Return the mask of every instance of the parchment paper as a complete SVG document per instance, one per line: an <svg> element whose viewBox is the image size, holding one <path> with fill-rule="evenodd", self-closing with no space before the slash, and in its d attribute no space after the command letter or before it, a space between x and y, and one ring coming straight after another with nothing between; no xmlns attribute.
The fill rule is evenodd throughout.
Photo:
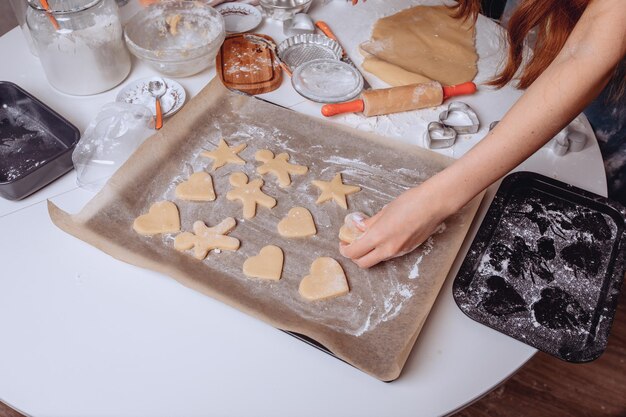
<svg viewBox="0 0 626 417"><path fill-rule="evenodd" d="M319 192L310 182L315 179L329 180L340 171L345 183L361 186L363 191L348 197L349 210L373 214L401 192L424 181L453 161L432 152L335 125L230 92L215 79L162 129L143 144L80 213L71 216L49 202L50 217L58 227L122 261L164 273L184 284L259 318L278 328L303 334L319 342L340 358L379 379L389 381L397 378L457 253L479 204L478 198L447 220L440 230L415 252L367 270L362 270L339 254L337 233L347 212L333 203L314 204ZM235 252L210 253L206 260L198 261L190 254L173 250L174 235L140 236L131 229L134 218L146 212L151 204L164 199L173 200L180 210L182 230L189 231L194 221L202 220L211 227L230 215L239 223L231 235L241 240L241 248ZM241 204L224 198L230 187L228 177L233 172L242 170L251 178L257 177L254 153L263 148L291 154L291 162L308 166L309 174L294 177L290 188L280 189L272 177L266 175L264 191L278 200L275 209L258 208L256 218L243 220ZM217 198L214 202L185 202L175 198L174 187L195 171L211 168L212 160L199 156L203 150L214 148L222 137L231 145L247 142L248 147L240 154L247 162L245 166L229 165L212 172ZM348 295L327 301L308 302L299 296L298 285L318 256L330 256L339 261L346 273L351 290ZM246 278L242 272L242 263L268 243L282 247L285 254L283 277L278 283ZM276 231L277 223L297 204L312 211L319 232L315 237L298 240L281 238Z"/></svg>

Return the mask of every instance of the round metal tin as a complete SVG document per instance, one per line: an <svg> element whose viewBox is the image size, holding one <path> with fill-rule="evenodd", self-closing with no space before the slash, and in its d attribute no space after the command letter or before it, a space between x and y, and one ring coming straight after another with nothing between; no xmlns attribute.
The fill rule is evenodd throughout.
<svg viewBox="0 0 626 417"><path fill-rule="evenodd" d="M318 59L333 59L338 60L341 58L343 51L340 45L335 41L323 35L313 34L301 34L289 38L280 43L277 48L277 52L280 59L290 67L293 71L303 63Z"/></svg>
<svg viewBox="0 0 626 417"><path fill-rule="evenodd" d="M356 68L344 62L333 59L317 59L304 63L297 67L292 76L292 85L297 92L304 97L313 101L324 103L337 103L351 100L358 96L362 91L364 82L362 76Z"/></svg>

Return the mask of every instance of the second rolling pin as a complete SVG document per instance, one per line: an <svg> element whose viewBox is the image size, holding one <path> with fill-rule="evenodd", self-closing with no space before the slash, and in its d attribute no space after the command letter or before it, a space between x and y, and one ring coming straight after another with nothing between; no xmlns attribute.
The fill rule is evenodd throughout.
<svg viewBox="0 0 626 417"><path fill-rule="evenodd" d="M416 84L375 90L363 91L360 99L342 103L323 105L322 114L327 117L345 113L361 112L366 116L375 116L402 112L440 105L445 99L456 96L476 93L476 86L472 81L453 86L443 86L438 82L434 81L428 83Z"/></svg>

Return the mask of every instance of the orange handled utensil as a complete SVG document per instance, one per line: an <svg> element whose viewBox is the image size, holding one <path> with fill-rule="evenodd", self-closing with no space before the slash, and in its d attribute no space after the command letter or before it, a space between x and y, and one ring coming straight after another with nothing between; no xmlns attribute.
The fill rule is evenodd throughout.
<svg viewBox="0 0 626 417"><path fill-rule="evenodd" d="M59 30L60 26L58 22L54 16L53 15L48 2L47 0L40 0L40 3L46 12L47 15L55 30Z"/></svg>
<svg viewBox="0 0 626 417"><path fill-rule="evenodd" d="M332 31L328 25L323 21L317 21L316 23L315 21L315 26L321 30L324 35L333 40L339 43L339 42L336 36ZM342 47L342 55L345 56L346 54L345 49L344 51Z"/></svg>
<svg viewBox="0 0 626 417"><path fill-rule="evenodd" d="M472 94L477 90L476 86L472 81L453 86L443 86L438 82L434 81L428 83L414 84L384 89L364 91L359 99L348 102L324 105L321 111L324 116L328 117L345 113L361 112L367 117L402 112L441 105L448 98L461 95Z"/></svg>

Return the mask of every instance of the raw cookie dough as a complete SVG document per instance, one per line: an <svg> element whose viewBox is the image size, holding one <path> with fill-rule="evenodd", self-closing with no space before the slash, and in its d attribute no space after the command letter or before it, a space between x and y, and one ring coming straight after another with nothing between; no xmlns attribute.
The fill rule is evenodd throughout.
<svg viewBox="0 0 626 417"><path fill-rule="evenodd" d="M445 85L454 85L473 80L477 72L477 53L474 45L475 27L472 20L455 19L450 15L451 11L445 6L416 6L379 20L374 24L371 40L361 45L362 49L382 60L407 70L440 82Z"/></svg>
<svg viewBox="0 0 626 417"><path fill-rule="evenodd" d="M255 156L256 161L265 162L257 168L257 172L261 175L271 173L276 176L280 187L288 187L291 183L290 174L295 175L304 175L309 169L305 166L290 164L288 161L290 157L287 153L281 153L274 157L274 153L269 150L259 150Z"/></svg>
<svg viewBox="0 0 626 417"><path fill-rule="evenodd" d="M350 244L362 236L364 232L358 228L355 222L360 220L361 222L367 217L362 213L359 212L350 213L344 217L344 225L340 228L338 237L341 241L345 243Z"/></svg>
<svg viewBox="0 0 626 417"><path fill-rule="evenodd" d="M277 226L279 234L284 237L291 238L314 236L317 232L313 218L309 210L303 207L294 207L288 212L287 216L280 221Z"/></svg>
<svg viewBox="0 0 626 417"><path fill-rule="evenodd" d="M207 172L201 171L192 174L187 181L183 182L176 187L175 192L176 197L183 200L194 201L214 201L216 197L211 176Z"/></svg>
<svg viewBox="0 0 626 417"><path fill-rule="evenodd" d="M243 265L243 273L248 277L267 279L276 281L280 280L282 272L284 258L283 251L278 247L273 245L269 245L262 248L257 256L252 256L245 261Z"/></svg>
<svg viewBox="0 0 626 417"><path fill-rule="evenodd" d="M244 165L245 161L240 157L237 154L247 147L246 143L231 147L221 138L218 147L212 151L205 151L201 153L201 156L213 159L214 161L212 168L213 171L229 163Z"/></svg>
<svg viewBox="0 0 626 417"><path fill-rule="evenodd" d="M313 262L310 269L310 274L304 277L300 283L299 288L299 292L302 297L310 301L320 300L332 298L344 295L349 292L349 286L343 270L340 264L332 258L328 257L320 257Z"/></svg>
<svg viewBox="0 0 626 417"><path fill-rule="evenodd" d="M362 189L357 186L347 185L343 184L342 180L341 173L337 173L331 181L327 182L328 181L315 180L311 182L322 191L316 202L318 204L328 201L332 199L340 206L345 209L348 209L346 196L360 191Z"/></svg>
<svg viewBox="0 0 626 417"><path fill-rule="evenodd" d="M147 236L163 233L174 233L180 231L180 219L177 206L171 202L166 200L152 204L147 214L141 215L134 220L133 225L133 229L138 233Z"/></svg>
<svg viewBox="0 0 626 417"><path fill-rule="evenodd" d="M374 75L391 86L401 86L422 83L427 83L432 81L431 79L420 74L411 72L376 57L368 53L359 47L359 51L364 58L362 65L364 70Z"/></svg>
<svg viewBox="0 0 626 417"><path fill-rule="evenodd" d="M246 174L242 172L236 172L231 175L229 179L230 183L234 188L228 192L226 196L228 200L240 200L243 205L243 214L244 218L249 219L253 218L256 213L256 205L258 204L267 208L273 208L277 203L275 199L262 192L261 189L264 183L262 179L256 179L249 182Z"/></svg>
<svg viewBox="0 0 626 417"><path fill-rule="evenodd" d="M194 257L200 260L205 259L210 250L216 249L233 251L238 249L240 245L240 241L233 237L224 235L228 233L236 226L236 222L234 218L228 217L214 227L209 227L202 221L196 221L193 225L193 233L187 232L181 233L175 237L174 248L179 251L185 251L194 248Z"/></svg>

